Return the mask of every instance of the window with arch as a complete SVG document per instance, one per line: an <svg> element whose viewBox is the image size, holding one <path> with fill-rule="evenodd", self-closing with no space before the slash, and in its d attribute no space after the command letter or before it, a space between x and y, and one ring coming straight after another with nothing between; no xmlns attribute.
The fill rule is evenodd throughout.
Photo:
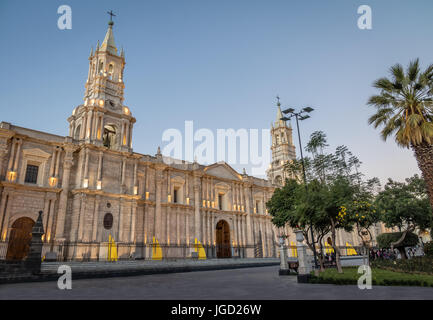
<svg viewBox="0 0 433 320"><path fill-rule="evenodd" d="M98 71L99 73L103 72L103 68L104 64L103 61L100 61Z"/></svg>
<svg viewBox="0 0 433 320"><path fill-rule="evenodd" d="M112 80L114 72L114 64L112 63L109 64L108 72L108 76L110 80Z"/></svg>
<svg viewBox="0 0 433 320"><path fill-rule="evenodd" d="M75 140L79 140L80 138L81 128L81 124L77 126L75 130L74 137Z"/></svg>

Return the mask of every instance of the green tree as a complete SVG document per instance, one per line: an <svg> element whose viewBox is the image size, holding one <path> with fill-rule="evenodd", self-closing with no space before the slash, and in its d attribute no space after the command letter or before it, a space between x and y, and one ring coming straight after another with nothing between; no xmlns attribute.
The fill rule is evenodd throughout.
<svg viewBox="0 0 433 320"><path fill-rule="evenodd" d="M322 218L314 208L314 204L317 200L314 193L306 193L304 185L293 179L286 181L285 185L281 188L276 189L272 197L266 204L272 219L273 224L279 227L284 227L288 225L293 229L297 229L302 231L307 244L311 250L315 250L319 258L320 268L324 270L324 262L323 257L317 251L316 244L321 243L323 238L330 230L326 222L319 220ZM310 229L313 227L315 238L311 239Z"/></svg>
<svg viewBox="0 0 433 320"><path fill-rule="evenodd" d="M286 221L291 227L301 228L311 250L316 250L316 244L321 244L323 238L327 233L331 232L332 244L336 257L337 269L341 273L340 252L336 242L336 234L339 228L348 231L353 231L354 219L339 219L339 214L342 206L346 206L354 201L355 195L361 188L359 168L360 161L351 154L347 147L339 146L334 153L325 153L324 149L327 145L326 135L320 131L312 134L306 149L313 155L304 159L306 174L306 180L288 181L280 192L278 188L267 205L270 213L275 217L274 223L280 223L282 227ZM299 159L287 164L286 169L292 177L302 177L302 165ZM310 239L310 229L313 228L315 239Z"/></svg>
<svg viewBox="0 0 433 320"><path fill-rule="evenodd" d="M390 243L391 248L397 247L404 242L406 235L410 232L417 230L423 231L432 227L432 211L425 187L425 181L417 175L407 179L403 183L394 181L389 179L383 191L379 192L376 199L376 205L382 216L382 220L388 228L397 227L401 233L400 238ZM402 258L407 257L403 253Z"/></svg>
<svg viewBox="0 0 433 320"><path fill-rule="evenodd" d="M368 101L369 105L373 106L377 109L376 113L369 118L368 122L375 127L384 126L380 134L385 141L390 135L394 134L395 140L399 146L413 149L419 167L426 182L430 202L433 206L433 125L433 65L428 66L423 72L420 71L419 58L410 63L405 72L403 67L398 63L390 68L390 78L384 77L379 79L374 82L373 86L380 90L379 94L371 96Z"/></svg>

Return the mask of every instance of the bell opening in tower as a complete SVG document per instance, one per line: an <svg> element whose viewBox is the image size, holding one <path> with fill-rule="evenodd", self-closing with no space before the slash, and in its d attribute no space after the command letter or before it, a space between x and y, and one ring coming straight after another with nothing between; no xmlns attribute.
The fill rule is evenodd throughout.
<svg viewBox="0 0 433 320"><path fill-rule="evenodd" d="M103 141L103 145L106 147L111 149L112 148L115 146L116 132L116 128L112 125L105 125L104 128Z"/></svg>

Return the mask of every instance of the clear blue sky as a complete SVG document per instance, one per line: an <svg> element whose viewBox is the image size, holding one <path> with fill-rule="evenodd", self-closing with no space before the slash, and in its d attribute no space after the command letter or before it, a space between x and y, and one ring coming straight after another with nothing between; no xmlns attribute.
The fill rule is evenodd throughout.
<svg viewBox="0 0 433 320"><path fill-rule="evenodd" d="M301 133L305 142L314 130L323 130L327 135L332 148L345 144L363 161L362 170L370 177L377 176L384 182L387 176L400 180L419 171L410 150L401 149L391 140L385 143L379 138L379 132L368 126L367 119L373 110L366 106L367 98L376 91L370 86L376 78L386 75L389 67L398 62L406 65L411 59L419 57L424 66L433 62L433 1L370 0L362 1L339 0L319 1L190 0L154 1L16 1L0 0L1 75L0 80L0 120L60 135L68 135L67 119L74 107L82 103L90 48L105 36L108 18L106 11L112 10L116 13L114 31L116 46L125 48L126 57L125 82L125 101L137 119L133 141L134 151L154 155L165 129L177 128L183 131L184 120L193 120L196 128L235 128L268 128L276 116L275 95L280 94L283 106L311 105L316 108L311 118L302 123ZM373 30L359 30L357 26L357 7L363 4L369 4L373 11ZM72 6L72 30L57 29L57 8L63 4Z"/></svg>

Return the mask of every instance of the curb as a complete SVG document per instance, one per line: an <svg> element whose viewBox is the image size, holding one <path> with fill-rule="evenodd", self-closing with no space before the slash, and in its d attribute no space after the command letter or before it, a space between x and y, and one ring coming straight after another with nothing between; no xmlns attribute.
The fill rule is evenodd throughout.
<svg viewBox="0 0 433 320"><path fill-rule="evenodd" d="M161 267L149 269L129 270L101 271L77 272L73 272L72 279L88 279L99 278L122 277L146 275L192 272L201 271L208 271L230 269L235 269L255 267L275 266L281 264L278 262L269 262L265 263L235 264L220 265L200 266ZM27 282L36 282L57 281L60 275L56 273L49 274L32 275L27 277L0 279L0 284L20 283Z"/></svg>

